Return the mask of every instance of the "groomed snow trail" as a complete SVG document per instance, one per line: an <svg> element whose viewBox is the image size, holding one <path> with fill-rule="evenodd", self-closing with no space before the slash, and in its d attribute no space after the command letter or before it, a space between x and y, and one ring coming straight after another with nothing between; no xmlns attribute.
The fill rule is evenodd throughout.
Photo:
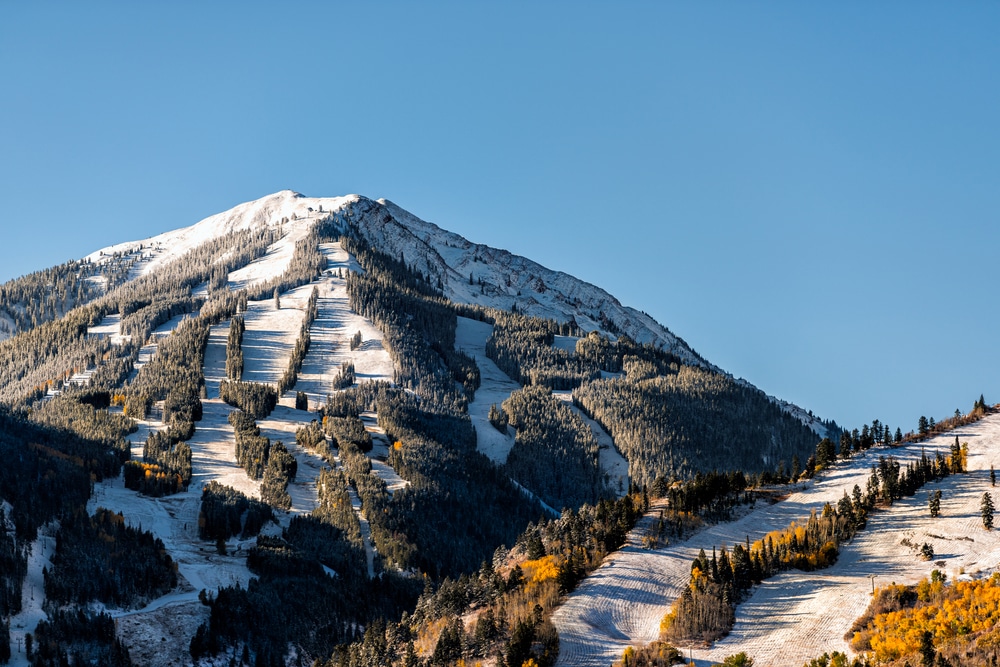
<svg viewBox="0 0 1000 667"><path fill-rule="evenodd" d="M480 371L481 385L475 394L474 400L468 405L468 413L475 427L477 436L477 449L499 465L505 464L515 440L513 428L508 427L508 434L501 434L489 421L488 416L491 405L495 404L498 408L513 393L522 387L512 380L486 356L485 343L492 334L493 326L488 323L458 316L455 347L474 358Z"/></svg>
<svg viewBox="0 0 1000 667"><path fill-rule="evenodd" d="M44 570L52 566L51 559L55 551L55 534L58 524L50 523L39 529L38 536L31 546L26 575L22 585L22 608L18 614L10 618L10 640L12 655L9 665L16 667L27 667L28 663L24 647L24 638L26 634L34 634L39 621L47 618L42 606L45 600L44 581Z"/></svg>
<svg viewBox="0 0 1000 667"><path fill-rule="evenodd" d="M876 584L914 583L940 565L920 560L915 550L900 544L905 537L918 545L928 541L952 578L963 566L967 572L994 568L1000 561L1000 532L985 532L981 525L978 504L983 492L992 490L998 499L1000 492L989 487L988 467L1000 463L1000 414L920 444L875 449L824 472L822 478L774 505L760 506L738 520L704 529L689 539L654 551L641 548L642 529L634 530L627 545L587 578L552 616L560 637L559 666L605 666L619 658L626 646L647 643L658 638L660 621L689 580L691 563L700 550L758 539L770 531L786 527L793 520L805 520L813 509L820 511L825 502L835 503L857 483L864 490L873 463L882 455L892 455L904 465L925 450L931 457L938 451L946 452L956 435L969 445L968 473L927 485L916 494L872 515L868 528L843 547L836 566L812 573L788 572L765 582L737 611L737 622L731 635L710 649L692 649L694 659L718 661L744 649L762 665L795 667L825 651L846 649L843 635L870 600L872 574L877 575ZM931 521L926 510L928 490L943 489L942 517Z"/></svg>
<svg viewBox="0 0 1000 667"><path fill-rule="evenodd" d="M351 310L346 285L347 270L359 270L357 264L338 243L321 244L320 249L327 258L328 266L321 280L315 283L318 290L318 315L310 330L310 348L291 396L297 391L304 391L309 399L310 408L314 409L325 402L328 395L333 392L332 383L339 372L342 363L348 361L354 363L356 380L360 383L372 380L393 381L393 362L384 346L382 332L370 321ZM349 340L360 330L363 341L358 349L350 350ZM307 299L311 291L311 285L306 293ZM343 274L343 278L337 276L338 272Z"/></svg>
<svg viewBox="0 0 1000 667"><path fill-rule="evenodd" d="M286 370L294 347L299 335L304 317L304 311L312 288L310 284L279 295L280 308L276 308L274 299L249 302L244 318L246 326L242 344L244 363L242 380L276 385Z"/></svg>

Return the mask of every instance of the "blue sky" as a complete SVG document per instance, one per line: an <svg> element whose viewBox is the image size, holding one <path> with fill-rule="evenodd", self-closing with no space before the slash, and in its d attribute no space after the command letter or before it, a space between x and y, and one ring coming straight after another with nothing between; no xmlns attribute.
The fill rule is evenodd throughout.
<svg viewBox="0 0 1000 667"><path fill-rule="evenodd" d="M945 416L979 398L1000 402L997 290L1000 238L1000 6L996 3L376 3L10 3L0 4L0 217L0 279L6 279L114 244L187 225L239 203L288 187L316 197L354 192L387 199L472 240L507 249L597 284L661 321L713 362L769 391L853 427L873 418L912 429L919 415Z"/></svg>

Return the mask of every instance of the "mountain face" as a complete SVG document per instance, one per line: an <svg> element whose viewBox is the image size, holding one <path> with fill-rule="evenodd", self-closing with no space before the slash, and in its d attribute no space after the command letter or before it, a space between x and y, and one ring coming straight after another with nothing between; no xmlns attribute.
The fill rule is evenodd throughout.
<svg viewBox="0 0 1000 667"><path fill-rule="evenodd" d="M65 649L102 664L215 664L214 660L279 664L330 659L337 647L369 641L363 630L403 618L419 619L393 640L397 659L412 650L429 659L438 649L419 634L432 624L438 645L441 613L460 614L473 600L440 601L450 582L476 570L496 597L551 575L507 572L497 581L509 547L533 553L541 526L566 531L559 541L573 554L558 572L565 587L621 542L634 514L629 488L657 488L716 469L782 478L812 456L822 424L708 363L672 332L599 288L513 254L469 242L387 202L363 197L310 198L284 190L158 237L118 245L0 286L0 426L0 525L0 616L12 618L8 645L23 645L29 632L37 643L32 664L57 664ZM477 650L548 663L553 632L529 610L510 608L506 621L484 626ZM531 641L518 634L518 623L530 624ZM450 664L446 645L435 664Z"/></svg>
<svg viewBox="0 0 1000 667"><path fill-rule="evenodd" d="M525 315L562 321L573 320L584 330L626 334L639 343L653 343L677 356L685 363L720 371L700 357L685 342L644 313L622 306L620 302L602 289L509 252L474 243L420 219L387 200L372 200L359 195L331 198L312 198L286 190L210 217L194 225L145 240L115 245L91 254L85 260L99 264L116 255L138 255L142 258L134 270L139 276L153 273L161 266L209 240L239 231L263 227L287 226L288 235L268 269L279 273L291 257L294 242L304 237L311 222L331 214L342 220L349 220L371 246L390 256L401 257L418 270L441 277L444 296L455 302L509 310L513 304Z"/></svg>

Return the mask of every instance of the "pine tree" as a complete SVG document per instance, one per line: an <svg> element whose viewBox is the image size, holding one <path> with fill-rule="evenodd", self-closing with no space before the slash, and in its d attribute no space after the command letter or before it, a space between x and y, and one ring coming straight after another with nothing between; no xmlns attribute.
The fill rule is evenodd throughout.
<svg viewBox="0 0 1000 667"><path fill-rule="evenodd" d="M988 492L984 492L981 503L981 510L983 525L986 530L992 530L993 526L993 519L995 507L991 494Z"/></svg>
<svg viewBox="0 0 1000 667"><path fill-rule="evenodd" d="M918 421L918 435L924 435L928 434L929 426L927 417L922 415Z"/></svg>
<svg viewBox="0 0 1000 667"><path fill-rule="evenodd" d="M275 310L281 310L280 299L280 294L278 288L275 288L273 295L274 300Z"/></svg>
<svg viewBox="0 0 1000 667"><path fill-rule="evenodd" d="M991 465L990 470L990 476L991 486L995 487L996 485L996 474L993 465Z"/></svg>
<svg viewBox="0 0 1000 667"><path fill-rule="evenodd" d="M931 517L938 518L940 511L940 505L942 493L941 490L937 490L929 494L928 504Z"/></svg>

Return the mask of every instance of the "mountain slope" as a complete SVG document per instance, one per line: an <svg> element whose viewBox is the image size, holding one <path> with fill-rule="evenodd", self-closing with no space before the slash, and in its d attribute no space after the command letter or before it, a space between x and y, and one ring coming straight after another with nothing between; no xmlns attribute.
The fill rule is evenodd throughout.
<svg viewBox="0 0 1000 667"><path fill-rule="evenodd" d="M358 628L412 611L424 583L444 586L510 547L541 517L559 517L594 554L611 548L634 514L629 489L738 463L749 473L767 472L814 452L816 436L759 391L712 366L665 328L598 288L510 253L470 243L389 203L356 196L314 199L286 190L156 237L110 246L54 273L67 287L89 279L95 287L44 311L0 347L0 396L16 422L72 431L92 450L116 456L87 498L75 496L34 523L21 520L40 500L24 483L43 465L57 471L70 465L83 445L57 437L31 460L34 468L0 478L0 493L18 527L16 542L0 544L16 567L1 574L0 616L38 610L15 599L39 564L26 559L24 545L75 527L77 540L92 539L94 549L52 555L59 587L77 603L129 618L122 639L143 664L168 664L145 648L165 616L185 616L167 653L191 653L198 663L244 649L262 663L281 661L289 650L308 659L327 659L336 646L358 640ZM103 544L125 539L157 545L155 568L176 568L180 582L174 590L136 589L124 601L113 597L115 568L93 571ZM121 651L117 645L78 645L66 624L43 628L51 643L102 656ZM605 537L595 548L563 505L600 526ZM9 292L23 300L47 289L39 276ZM79 519L103 506L121 514L87 528ZM510 626L489 641L495 647L512 640ZM237 621L248 614L263 619L252 628ZM22 639L32 627L18 626L11 636Z"/></svg>
<svg viewBox="0 0 1000 667"><path fill-rule="evenodd" d="M441 277L445 296L456 302L508 309L515 303L526 315L561 320L574 319L583 329L613 333L619 331L642 343L656 343L687 363L721 370L704 360L681 339L647 315L626 306L600 288L517 255L472 242L417 217L389 201L369 199L358 195L329 198L313 198L285 190L206 218L197 224L142 240L117 244L89 254L84 260L100 264L118 255L139 255L130 277L146 276L204 242L240 230L288 225L289 235L269 253L271 261L257 266L255 271L235 278L234 282L247 284L281 274L291 256L291 247L307 233L309 224L332 213L353 223L372 246L391 256L398 256L421 271ZM469 285L470 273L475 284Z"/></svg>
<svg viewBox="0 0 1000 667"><path fill-rule="evenodd" d="M594 285L509 252L473 242L423 220L386 199L373 200L359 195L314 199L286 189L205 219L193 226L166 233L145 240L114 245L89 255L86 260L98 263L119 255L139 257L131 276L147 275L206 240L242 229L279 228L287 224L290 232L269 254L271 260L248 272L232 276L233 287L245 287L280 274L290 260L294 244L306 234L308 224L333 214L340 220L349 221L372 246L392 256L400 257L419 270L440 279L444 295L455 302L508 310L514 305L521 313L542 318L576 322L584 331L597 331L612 336L625 334L637 342L653 344L678 357L683 363L725 374L723 370L701 357L685 341L645 313L623 305L613 296ZM773 398L783 409L823 436L829 434L823 423L809 412L789 402Z"/></svg>

